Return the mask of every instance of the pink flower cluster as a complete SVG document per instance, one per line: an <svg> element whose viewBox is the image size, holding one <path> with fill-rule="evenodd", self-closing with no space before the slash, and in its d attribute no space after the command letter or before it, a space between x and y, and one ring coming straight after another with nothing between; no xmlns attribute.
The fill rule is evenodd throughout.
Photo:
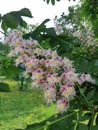
<svg viewBox="0 0 98 130"><path fill-rule="evenodd" d="M5 38L5 42L7 45L8 43L11 48L11 50L8 56L12 57L16 57L16 66L18 66L20 64L25 67L26 70L24 74L26 76L31 75L32 82L32 86L35 87L42 87L44 91L44 97L48 104L49 103L54 101L57 102L57 108L58 112L64 113L63 112L68 110L69 106L69 102L75 97L76 93L75 88L75 84L77 83L80 85L86 81L90 82L92 83L93 81L90 75L88 74L83 74L81 75L77 73L75 73L75 68L73 68L72 61L65 57L63 58L59 56L58 55L56 50L54 51L50 49L47 50L41 47L39 43L35 40L34 39L30 39L26 40L22 38L22 33L17 30L13 30L13 31L9 33L9 35Z"/></svg>

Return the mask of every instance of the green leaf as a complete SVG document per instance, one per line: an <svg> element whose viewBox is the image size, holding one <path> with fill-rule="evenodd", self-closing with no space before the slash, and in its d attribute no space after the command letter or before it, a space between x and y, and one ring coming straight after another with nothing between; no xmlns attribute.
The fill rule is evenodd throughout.
<svg viewBox="0 0 98 130"><path fill-rule="evenodd" d="M52 6L53 5L55 5L55 1L59 1L61 0L44 0L42 1L46 1L47 4L49 4L50 2L51 1Z"/></svg>
<svg viewBox="0 0 98 130"><path fill-rule="evenodd" d="M50 0L47 0L47 4L49 4Z"/></svg>
<svg viewBox="0 0 98 130"><path fill-rule="evenodd" d="M20 17L20 21L19 25L25 28L27 27L27 23L21 18Z"/></svg>
<svg viewBox="0 0 98 130"><path fill-rule="evenodd" d="M88 130L88 127L86 125L82 124L79 123L78 126L77 130Z"/></svg>
<svg viewBox="0 0 98 130"><path fill-rule="evenodd" d="M10 92L10 88L8 84L3 82L0 82L0 92Z"/></svg>
<svg viewBox="0 0 98 130"><path fill-rule="evenodd" d="M40 26L44 24L45 24L51 20L49 19L45 19L40 25Z"/></svg>
<svg viewBox="0 0 98 130"><path fill-rule="evenodd" d="M87 94L87 99L90 100L92 99L94 95L95 89L94 89Z"/></svg>
<svg viewBox="0 0 98 130"><path fill-rule="evenodd" d="M52 5L55 5L55 0L51 0Z"/></svg>
<svg viewBox="0 0 98 130"><path fill-rule="evenodd" d="M98 89L97 89L94 94L93 100L98 102Z"/></svg>
<svg viewBox="0 0 98 130"><path fill-rule="evenodd" d="M2 22L1 27L4 31L5 33L7 31L8 27L3 19Z"/></svg>
<svg viewBox="0 0 98 130"><path fill-rule="evenodd" d="M8 26L6 27L15 28L19 25L18 24L17 18L10 13L7 14L3 16L3 22Z"/></svg>
<svg viewBox="0 0 98 130"><path fill-rule="evenodd" d="M45 19L35 30L33 33L38 32L38 33L42 31L44 27L45 29L46 27L46 25L45 24L51 20L49 19Z"/></svg>
<svg viewBox="0 0 98 130"><path fill-rule="evenodd" d="M72 43L75 45L79 46L80 42L80 39L76 37L73 37L72 39Z"/></svg>
<svg viewBox="0 0 98 130"><path fill-rule="evenodd" d="M98 60L95 61L95 66L98 66Z"/></svg>
<svg viewBox="0 0 98 130"><path fill-rule="evenodd" d="M24 35L24 36L22 37L26 39L30 37L39 41L40 37L41 37L41 33L45 32L46 28L46 25L45 24L51 20L49 19L47 19L43 21L34 31Z"/></svg>
<svg viewBox="0 0 98 130"><path fill-rule="evenodd" d="M55 36L53 37L57 36L55 31L54 28L50 27L52 28L47 28L42 31L47 35L52 36Z"/></svg>
<svg viewBox="0 0 98 130"><path fill-rule="evenodd" d="M32 18L33 17L30 10L28 8L24 8L19 11L18 12L20 16L24 16Z"/></svg>
<svg viewBox="0 0 98 130"><path fill-rule="evenodd" d="M32 18L32 15L29 9L25 8L24 8L19 11L13 11L6 14L2 16L2 28L5 32L8 28L14 29L12 28L17 28L19 25L25 27L27 26L27 24L22 18L22 16L24 16Z"/></svg>
<svg viewBox="0 0 98 130"><path fill-rule="evenodd" d="M89 60L86 64L86 62L83 61L85 60L81 60L81 62L77 68L78 72L92 73L97 73L98 71L98 66L95 66L95 60L90 61L89 63Z"/></svg>
<svg viewBox="0 0 98 130"><path fill-rule="evenodd" d="M94 126L93 126L92 130L98 130L98 125Z"/></svg>

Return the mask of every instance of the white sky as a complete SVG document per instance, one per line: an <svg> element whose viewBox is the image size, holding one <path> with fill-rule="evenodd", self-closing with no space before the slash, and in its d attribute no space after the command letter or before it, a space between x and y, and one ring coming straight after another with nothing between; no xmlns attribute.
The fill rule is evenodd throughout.
<svg viewBox="0 0 98 130"><path fill-rule="evenodd" d="M61 12L65 12L66 15L68 12L68 6L74 5L80 0L76 0L76 2L75 2L72 0L71 1L70 3L68 0L61 0L60 2L56 2L55 6L52 6L50 3L49 5L45 2L42 0L0 0L0 11L1 15L5 14L11 11L16 11L21 9L24 8L24 7L29 9L32 13L32 16L35 17L31 19L31 18L26 19L27 22L31 24L40 23L44 20L48 18L52 20L53 20L56 15L59 16L63 13ZM53 21L52 22L51 20L50 25L53 25Z"/></svg>

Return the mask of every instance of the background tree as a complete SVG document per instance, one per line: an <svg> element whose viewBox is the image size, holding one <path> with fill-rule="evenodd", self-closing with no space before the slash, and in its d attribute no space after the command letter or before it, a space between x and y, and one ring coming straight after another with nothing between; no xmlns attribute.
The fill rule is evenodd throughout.
<svg viewBox="0 0 98 130"><path fill-rule="evenodd" d="M79 11L76 13L79 13L82 20L85 19L86 22L87 20L87 22L92 28L93 29L96 36L97 38L98 36L98 0L80 0L80 6L79 6L77 11ZM43 1L47 2L48 5L51 1L51 4L54 5L56 4L56 1L60 2L60 0L45 0ZM70 1L72 0L70 0L68 0ZM65 1L66 3L66 0ZM73 0L74 1L76 0Z"/></svg>

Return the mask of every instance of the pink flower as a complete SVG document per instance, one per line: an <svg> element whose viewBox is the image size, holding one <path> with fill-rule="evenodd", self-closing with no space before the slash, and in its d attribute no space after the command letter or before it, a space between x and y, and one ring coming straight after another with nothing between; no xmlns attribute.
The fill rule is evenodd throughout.
<svg viewBox="0 0 98 130"><path fill-rule="evenodd" d="M44 92L44 97L47 102L47 103L52 102L56 100L56 90L54 86L47 86L49 87L45 87Z"/></svg>
<svg viewBox="0 0 98 130"><path fill-rule="evenodd" d="M58 76L54 74L52 75L48 74L47 77L47 83L51 86L52 85L56 85L57 82L58 84Z"/></svg>
<svg viewBox="0 0 98 130"><path fill-rule="evenodd" d="M67 111L69 107L69 102L67 98L63 98L57 101L57 110L59 113L63 113Z"/></svg>
<svg viewBox="0 0 98 130"><path fill-rule="evenodd" d="M46 67L50 66L50 60L48 59L49 60L45 60L45 63Z"/></svg>
<svg viewBox="0 0 98 130"><path fill-rule="evenodd" d="M83 73L80 77L80 82L79 83L80 85L86 81L92 83L96 82L92 79L90 74L85 74Z"/></svg>
<svg viewBox="0 0 98 130"><path fill-rule="evenodd" d="M64 86L61 86L60 92L61 91L63 96L69 99L72 99L75 95L76 93L74 87L70 84L65 85L67 86L62 85Z"/></svg>
<svg viewBox="0 0 98 130"><path fill-rule="evenodd" d="M65 78L67 77L67 73L62 73L62 77Z"/></svg>

